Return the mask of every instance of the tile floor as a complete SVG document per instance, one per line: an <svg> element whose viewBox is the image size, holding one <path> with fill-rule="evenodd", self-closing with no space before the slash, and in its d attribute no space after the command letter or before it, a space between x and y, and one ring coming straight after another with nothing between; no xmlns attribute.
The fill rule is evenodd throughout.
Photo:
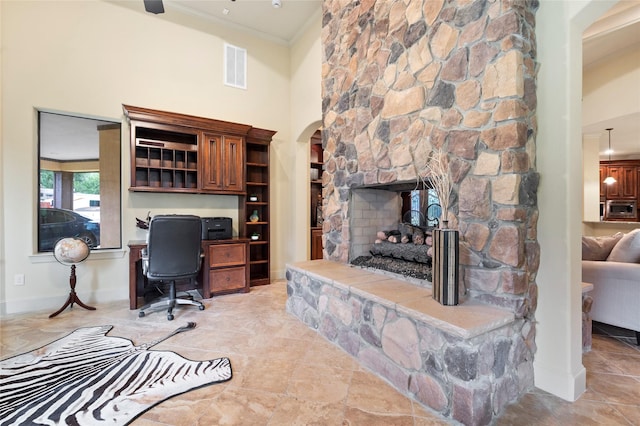
<svg viewBox="0 0 640 426"><path fill-rule="evenodd" d="M425 408L400 394L383 381L357 365L351 357L322 338L285 312L286 283L279 281L269 286L252 288L251 293L222 296L205 302L206 311L181 307L172 322L167 321L165 313L152 313L143 318L128 309L128 302L96 304L97 311L87 311L77 306L50 320L47 312L3 317L0 324L0 355L1 359L31 350L67 334L77 327L110 324L114 326L109 335L130 338L136 345L160 338L189 321L197 321L195 330L177 335L158 345L156 349L173 350L190 359L201 360L225 356L231 359L234 376L230 382L205 387L173 398L152 408L133 422L134 426L189 425L443 425L453 423L435 415ZM640 351L632 334L596 324L592 351L583 357L587 372L587 392L573 404L537 389L526 395L516 404L511 405L495 423L501 425L640 425ZM618 333L618 338L607 333Z"/></svg>

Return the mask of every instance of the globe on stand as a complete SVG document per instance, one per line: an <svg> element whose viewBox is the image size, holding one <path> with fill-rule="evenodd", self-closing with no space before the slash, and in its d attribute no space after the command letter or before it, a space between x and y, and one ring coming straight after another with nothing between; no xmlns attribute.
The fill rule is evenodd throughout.
<svg viewBox="0 0 640 426"><path fill-rule="evenodd" d="M65 304L57 311L48 317L52 318L59 314L69 306L72 307L74 303L88 310L96 310L96 308L84 304L78 297L75 291L76 279L76 264L85 260L90 255L90 250L86 242L78 238L71 237L61 239L54 245L53 255L58 262L64 265L71 266L70 285L71 290L68 298Z"/></svg>

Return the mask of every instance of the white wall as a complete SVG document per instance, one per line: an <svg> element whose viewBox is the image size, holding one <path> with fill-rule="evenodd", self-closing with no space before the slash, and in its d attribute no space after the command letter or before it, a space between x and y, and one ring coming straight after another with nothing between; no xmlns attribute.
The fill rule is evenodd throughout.
<svg viewBox="0 0 640 426"><path fill-rule="evenodd" d="M582 146L583 154L582 158L583 172L583 220L586 221L596 222L600 221L600 211L599 207L600 197L599 149L599 135L583 135Z"/></svg>
<svg viewBox="0 0 640 426"><path fill-rule="evenodd" d="M0 300L3 300L4 287L6 282L5 278L6 274L5 242L5 238L0 238ZM4 222L5 222L4 215L5 210L4 189L4 173L0 172L0 235L6 236ZM3 156L4 158L4 134L0 129L0 164L4 164ZM1 83L0 86L0 125L3 115L3 88ZM3 82L3 55L1 54L2 50L0 50L0 82ZM3 33L1 25L0 28L0 46L3 46ZM0 25L3 20L3 9L0 4ZM2 312L2 308L0 308L0 313Z"/></svg>
<svg viewBox="0 0 640 426"><path fill-rule="evenodd" d="M586 373L581 360L581 249L580 242L582 213L582 105L582 31L617 1L611 0L564 1L542 0L536 18L536 30L540 68L538 75L538 102L537 169L540 173L538 237L540 248L540 266L536 281L538 285L537 328L536 343L538 350L535 357L534 368L536 386L570 401L577 399L584 391L586 383Z"/></svg>
<svg viewBox="0 0 640 426"><path fill-rule="evenodd" d="M278 218L273 225L272 270L283 271L285 260L285 249L291 236L279 215L290 208L287 196L293 176L282 172L291 162L291 121L290 48L217 26L195 30L169 22L159 17L113 3L94 0L78 2L0 1L2 49L2 131L0 192L2 206L2 271L0 294L0 313L56 309L65 302L69 289L69 269L55 262L51 255L36 255L37 151L36 107L119 120L123 120L122 104L126 104L243 123L276 131L272 152L273 178L272 217ZM169 212L232 217L237 232L237 197L231 196L132 193L128 191L130 175L128 128L123 121L122 150L122 224L124 249L92 254L78 269L78 295L87 303L128 299L128 259L126 244L127 240L144 238L144 232L135 227L135 217L144 218L149 210L154 214ZM225 41L248 50L248 87L246 91L222 85L222 46ZM24 286L13 286L13 276L23 272L27 278ZM310 77L307 84L317 85L317 79Z"/></svg>
<svg viewBox="0 0 640 426"><path fill-rule="evenodd" d="M615 118L640 112L640 62L640 50L637 46L632 49L624 51L622 54L611 57L595 66L590 67L583 73L583 96L582 105L583 109L582 120L583 125L587 126Z"/></svg>
<svg viewBox="0 0 640 426"><path fill-rule="evenodd" d="M312 134L321 126L322 114L321 83L322 49L320 37L321 27L321 14L319 10L304 34L292 48L291 53L291 85L292 125L291 129L292 141L289 152L290 158L288 174L292 177L289 204L292 214L288 223L292 233L295 237L287 248L285 257L293 261L302 261L310 258L310 189L309 178L310 170L309 166L310 148L309 141Z"/></svg>

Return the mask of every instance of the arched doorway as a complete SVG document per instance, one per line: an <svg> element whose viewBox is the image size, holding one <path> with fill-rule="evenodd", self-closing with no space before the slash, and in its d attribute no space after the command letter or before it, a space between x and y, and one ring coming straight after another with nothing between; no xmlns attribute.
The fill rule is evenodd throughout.
<svg viewBox="0 0 640 426"><path fill-rule="evenodd" d="M306 126L296 139L296 160L294 165L296 180L292 184L294 190L292 198L292 211L296 212L293 216L292 228L295 234L293 247L290 254L293 261L298 261L309 260L311 257L311 221L314 216L312 216L312 193L310 184L312 171L311 165L311 148L312 138L316 132L320 129L322 124L321 120L317 120ZM318 179L313 180L319 181L321 178L321 171L318 171ZM316 182L316 198L317 196L318 185Z"/></svg>

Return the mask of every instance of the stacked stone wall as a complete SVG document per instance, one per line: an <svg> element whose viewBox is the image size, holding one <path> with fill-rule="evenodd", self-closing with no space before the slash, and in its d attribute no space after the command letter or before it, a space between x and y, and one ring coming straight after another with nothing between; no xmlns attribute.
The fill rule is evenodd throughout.
<svg viewBox="0 0 640 426"><path fill-rule="evenodd" d="M324 171L323 178L323 234L325 258L342 262L349 262L350 229L348 204L351 188L417 180L424 170L424 163L432 148L441 148L448 153L453 181L453 194L448 221L461 232L461 275L467 296L510 309L520 318L533 319L537 298L536 276L539 259L539 249L536 236L538 175L535 170L536 101L535 22L536 0L409 0L405 1L345 0L324 0L323 5L323 67L322 71Z"/></svg>
<svg viewBox="0 0 640 426"><path fill-rule="evenodd" d="M528 341L532 336L531 324L523 319L518 319L503 326L466 339L448 332L422 320L410 310L391 302L350 292L349 288L294 267L287 267L287 311L353 356L364 366L386 380L400 392L430 408L438 414L466 425L487 425L502 412L507 404L516 400L533 386L532 358Z"/></svg>

